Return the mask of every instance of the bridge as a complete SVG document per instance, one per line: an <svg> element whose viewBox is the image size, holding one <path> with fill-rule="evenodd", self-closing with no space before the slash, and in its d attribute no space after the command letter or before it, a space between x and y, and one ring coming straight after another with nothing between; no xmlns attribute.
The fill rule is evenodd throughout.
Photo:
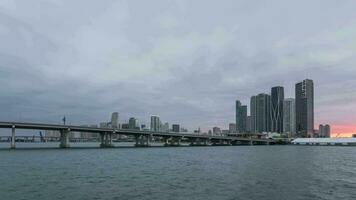
<svg viewBox="0 0 356 200"><path fill-rule="evenodd" d="M147 131L123 129L105 128L86 127L82 126L52 124L36 123L12 122L0 122L0 129L11 129L10 148L15 150L16 146L16 129L35 130L46 130L59 131L60 135L59 140L60 143L59 148L70 148L70 143L69 136L71 132L77 132L96 133L100 135L100 147L105 148L114 147L113 142L113 135L117 134L120 135L132 136L135 140L135 146L140 147L146 147L150 146L152 139L157 138L163 142L165 146L180 146L182 141L187 141L192 146L205 146L212 145L210 146L229 145L264 145L273 144L276 142L271 139L266 139L251 137L220 136L211 136L207 135L183 133L163 132Z"/></svg>

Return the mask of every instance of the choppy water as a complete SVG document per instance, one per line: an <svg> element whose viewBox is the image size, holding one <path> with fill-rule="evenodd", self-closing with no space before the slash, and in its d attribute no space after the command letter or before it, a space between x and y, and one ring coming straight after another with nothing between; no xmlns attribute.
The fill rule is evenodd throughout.
<svg viewBox="0 0 356 200"><path fill-rule="evenodd" d="M160 148L127 148L105 149L75 149L65 150L61 149L11 150L0 150L0 199L34 199L38 200L57 199L71 200L76 199L202 199L295 199L356 199L356 147L282 146L234 146L232 147L182 147Z"/></svg>

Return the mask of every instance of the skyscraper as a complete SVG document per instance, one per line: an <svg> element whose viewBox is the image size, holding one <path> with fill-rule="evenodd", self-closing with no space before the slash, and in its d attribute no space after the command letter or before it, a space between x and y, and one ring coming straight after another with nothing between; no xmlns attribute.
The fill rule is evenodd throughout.
<svg viewBox="0 0 356 200"><path fill-rule="evenodd" d="M265 132L269 132L271 131L270 127L271 123L270 113L271 97L270 95L266 94L259 94L257 97L257 129L259 133Z"/></svg>
<svg viewBox="0 0 356 200"><path fill-rule="evenodd" d="M247 116L246 125L246 132L251 133L251 116Z"/></svg>
<svg viewBox="0 0 356 200"><path fill-rule="evenodd" d="M257 124L256 126L257 122L257 96L252 96L250 100L250 130L251 133L257 133Z"/></svg>
<svg viewBox="0 0 356 200"><path fill-rule="evenodd" d="M151 116L151 123L150 130L153 131L159 132L160 130L160 123L161 125L160 118L157 116L153 116L155 115Z"/></svg>
<svg viewBox="0 0 356 200"><path fill-rule="evenodd" d="M254 133L270 132L271 130L270 126L271 124L270 110L271 100L271 96L267 94L259 94L259 95L251 97L251 126L251 132Z"/></svg>
<svg viewBox="0 0 356 200"><path fill-rule="evenodd" d="M300 82L295 85L295 92L296 114L296 128L297 136L300 137L312 137L314 132L314 85L312 80L308 79L307 79Z"/></svg>
<svg viewBox="0 0 356 200"><path fill-rule="evenodd" d="M133 130L140 129L138 124L138 120L136 118L132 117L130 118L129 119L129 129Z"/></svg>
<svg viewBox="0 0 356 200"><path fill-rule="evenodd" d="M115 129L117 128L121 128L119 126L119 114L118 112L114 112L112 113L111 122L111 127Z"/></svg>
<svg viewBox="0 0 356 200"><path fill-rule="evenodd" d="M273 87L271 90L271 131L273 132L282 133L283 131L283 113L284 93L284 88L280 86L276 86L278 87Z"/></svg>
<svg viewBox="0 0 356 200"><path fill-rule="evenodd" d="M247 112L247 106L245 105L241 105L241 103L238 99L236 102L236 124L237 132L240 133L244 133L246 132L246 128Z"/></svg>
<svg viewBox="0 0 356 200"><path fill-rule="evenodd" d="M283 116L283 132L289 136L290 137L295 137L295 99L293 98L288 98L284 100L283 111L284 109Z"/></svg>

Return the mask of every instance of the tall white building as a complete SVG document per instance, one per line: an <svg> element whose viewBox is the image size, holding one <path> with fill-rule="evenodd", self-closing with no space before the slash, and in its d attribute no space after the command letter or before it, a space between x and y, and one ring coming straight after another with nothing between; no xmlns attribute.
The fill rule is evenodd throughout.
<svg viewBox="0 0 356 200"><path fill-rule="evenodd" d="M151 124L150 129L151 131L155 131L159 132L160 130L160 126L161 124L159 116L152 115L151 118Z"/></svg>
<svg viewBox="0 0 356 200"><path fill-rule="evenodd" d="M296 125L295 117L296 113L295 112L295 99L293 98L288 98L284 100L283 111L283 131L286 135L287 133L289 137L295 137L296 131L295 123Z"/></svg>

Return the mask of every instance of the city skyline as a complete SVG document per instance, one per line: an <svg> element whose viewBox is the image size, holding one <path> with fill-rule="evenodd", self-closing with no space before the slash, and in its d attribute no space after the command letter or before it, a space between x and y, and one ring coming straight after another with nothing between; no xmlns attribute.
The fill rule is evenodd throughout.
<svg viewBox="0 0 356 200"><path fill-rule="evenodd" d="M120 113L120 121L135 117L146 125L150 124L150 116L156 114L171 124L180 124L192 130L202 127L206 131L216 126L226 129L229 123L235 122L235 102L238 98L243 105L250 105L250 97L263 92L268 94L272 86L284 86L285 98L294 97L294 84L307 78L314 80L315 88L315 129L321 124L330 124L334 137L338 134L348 136L356 132L356 96L355 92L356 82L356 40L356 23L355 2L316 1L310 2L303 1L293 2L273 1L256 3L252 1L227 1L223 2L205 1L157 1L154 5L149 2L126 1L86 2L44 1L32 2L0 1L0 82L4 87L0 87L0 120L41 121L60 123L64 114L70 124L93 124L107 120L108 114L116 111ZM200 9L202 3L206 4L204 11Z"/></svg>

